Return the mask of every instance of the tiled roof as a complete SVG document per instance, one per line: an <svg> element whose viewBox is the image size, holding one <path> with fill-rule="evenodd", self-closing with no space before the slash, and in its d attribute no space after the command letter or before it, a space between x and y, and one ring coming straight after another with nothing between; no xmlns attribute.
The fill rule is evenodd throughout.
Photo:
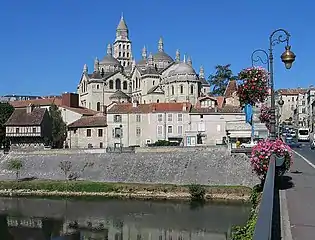
<svg viewBox="0 0 315 240"><path fill-rule="evenodd" d="M62 106L62 107L69 110L80 114L84 116L92 116L98 113L96 112L98 111L96 111L82 107L78 107L74 108L75 107L70 107L63 105Z"/></svg>
<svg viewBox="0 0 315 240"><path fill-rule="evenodd" d="M188 112L191 108L191 103L158 103L143 104L139 104L135 107L133 107L133 104L129 103L124 103L120 104L116 104L109 108L107 112L110 114L117 113L140 113L161 112ZM183 108L185 104L186 104L186 111L183 110Z"/></svg>
<svg viewBox="0 0 315 240"><path fill-rule="evenodd" d="M193 108L191 109L191 113L205 113L203 114L212 113L242 113L242 109L240 107L232 106L225 106L222 108L216 108L218 109L212 108Z"/></svg>
<svg viewBox="0 0 315 240"><path fill-rule="evenodd" d="M226 89L224 93L224 97L227 98L232 97L232 94L237 91L237 84L236 80L233 80L229 81L229 82Z"/></svg>
<svg viewBox="0 0 315 240"><path fill-rule="evenodd" d="M225 100L225 97L221 96L216 96L218 97L215 97L217 101L217 104L218 108L223 108Z"/></svg>
<svg viewBox="0 0 315 240"><path fill-rule="evenodd" d="M28 100L14 101L8 102L15 108L23 108L28 106L31 104L35 105L36 106L48 106L54 103L55 105L60 106L62 103L62 98L60 97L54 97L50 98L38 99Z"/></svg>
<svg viewBox="0 0 315 240"><path fill-rule="evenodd" d="M11 116L10 117L5 124L7 126L37 126L41 124L44 117L45 113L47 110L43 108L34 108L32 112L28 114L26 109L15 109Z"/></svg>
<svg viewBox="0 0 315 240"><path fill-rule="evenodd" d="M297 88L293 89L279 89L277 92L283 95L294 95L303 94L307 92L307 89Z"/></svg>
<svg viewBox="0 0 315 240"><path fill-rule="evenodd" d="M76 121L68 125L69 128L75 128L92 127L106 127L107 125L106 116L86 116L82 117Z"/></svg>

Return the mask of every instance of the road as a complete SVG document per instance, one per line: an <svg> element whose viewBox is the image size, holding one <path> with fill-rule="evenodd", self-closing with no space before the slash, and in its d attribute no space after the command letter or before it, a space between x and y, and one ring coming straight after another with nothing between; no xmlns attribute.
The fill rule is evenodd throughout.
<svg viewBox="0 0 315 240"><path fill-rule="evenodd" d="M297 153L294 153L294 162L292 167L290 173L287 174L289 178L292 178L293 187L287 187L284 192L287 204L289 218L292 236L293 239L302 240L314 239L315 233L315 161L315 150L311 150L308 143L303 143L302 147L292 149Z"/></svg>

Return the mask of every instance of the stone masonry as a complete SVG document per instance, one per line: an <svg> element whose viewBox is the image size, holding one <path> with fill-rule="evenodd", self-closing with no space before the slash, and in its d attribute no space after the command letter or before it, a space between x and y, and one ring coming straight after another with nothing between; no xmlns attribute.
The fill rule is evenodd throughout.
<svg viewBox="0 0 315 240"><path fill-rule="evenodd" d="M64 175L59 166L61 161L71 161L73 166L72 171L79 171L86 162L93 162L94 166L85 170L81 176L82 179L97 181L114 182L145 183L182 184L190 184L195 183L209 185L242 185L251 187L259 182L258 179L252 172L248 157L243 154L231 155L225 147L214 147L210 148L182 148L181 151L155 152L121 153L88 153L84 151L63 150L55 151L51 150L30 152L12 152L7 155L0 155L0 179L13 179L15 174L7 170L7 164L10 159L21 159L24 165L21 173L21 177L36 177L42 179L64 179Z"/></svg>

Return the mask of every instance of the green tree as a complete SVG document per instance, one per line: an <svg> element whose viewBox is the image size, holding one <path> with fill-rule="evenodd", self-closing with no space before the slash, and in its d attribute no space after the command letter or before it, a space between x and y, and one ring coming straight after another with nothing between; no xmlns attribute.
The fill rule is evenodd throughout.
<svg viewBox="0 0 315 240"><path fill-rule="evenodd" d="M52 127L51 146L54 148L62 148L63 146L63 144L66 138L66 125L62 118L61 112L55 104L52 104L49 109L49 113L51 118L52 123Z"/></svg>
<svg viewBox="0 0 315 240"><path fill-rule="evenodd" d="M4 125L14 111L14 107L8 103L1 103L0 101L0 146L4 144L5 142L5 127Z"/></svg>
<svg viewBox="0 0 315 240"><path fill-rule="evenodd" d="M215 74L209 76L209 82L210 86L214 86L213 87L211 94L215 96L222 96L224 93L229 81L232 80L236 80L238 76L234 76L232 71L230 68L231 64L226 64L228 65L219 65L215 66Z"/></svg>

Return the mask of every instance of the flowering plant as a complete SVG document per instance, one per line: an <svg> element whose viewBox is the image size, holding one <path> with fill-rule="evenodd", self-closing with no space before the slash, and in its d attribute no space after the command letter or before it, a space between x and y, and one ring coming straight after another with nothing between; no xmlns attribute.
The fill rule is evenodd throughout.
<svg viewBox="0 0 315 240"><path fill-rule="evenodd" d="M268 88L269 74L264 68L258 67L250 67L252 68L243 69L238 75L238 79L244 81L239 85L238 90L238 94L241 106L248 104L252 105L256 105L256 103L263 102L264 102L268 95Z"/></svg>
<svg viewBox="0 0 315 240"><path fill-rule="evenodd" d="M289 170L293 162L292 151L290 147L279 139L275 140L277 141L272 141L268 139L264 139L266 140L259 141L257 145L253 147L251 157L250 159L253 170L258 176L259 178L264 179L267 173L268 168L271 154L275 154L279 158L284 158L284 162L281 168L281 172L278 172L278 174L283 174Z"/></svg>
<svg viewBox="0 0 315 240"><path fill-rule="evenodd" d="M270 129L270 117L271 119L270 107L266 106L267 105L262 105L260 109L260 113L259 118L261 122L261 123L265 123L266 126L269 131Z"/></svg>

